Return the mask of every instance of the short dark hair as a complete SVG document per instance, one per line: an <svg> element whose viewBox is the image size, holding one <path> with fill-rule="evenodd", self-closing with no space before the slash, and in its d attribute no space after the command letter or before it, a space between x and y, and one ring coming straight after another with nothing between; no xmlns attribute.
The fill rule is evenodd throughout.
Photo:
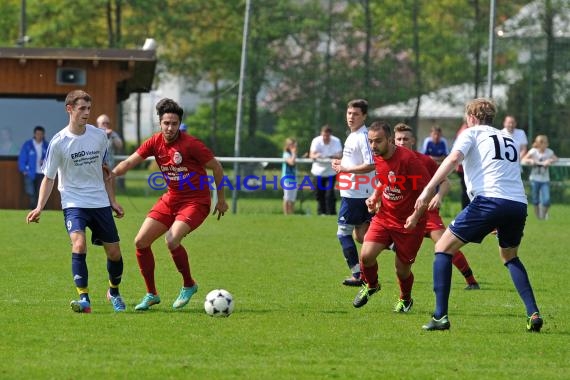
<svg viewBox="0 0 570 380"><path fill-rule="evenodd" d="M362 99L354 99L350 101L349 100L347 107L348 108L360 108L363 114L367 114L368 107L368 103L366 100Z"/></svg>
<svg viewBox="0 0 570 380"><path fill-rule="evenodd" d="M45 133L45 128L42 126L39 125L35 127L33 131L35 135L35 132L40 131L44 133Z"/></svg>
<svg viewBox="0 0 570 380"><path fill-rule="evenodd" d="M174 100L167 98L163 98L158 102L156 106L157 114L161 121L164 114L169 113L178 114L180 122L182 122L183 113L184 113L183 109Z"/></svg>
<svg viewBox="0 0 570 380"><path fill-rule="evenodd" d="M323 125L321 129L321 133L327 133L331 134L332 132L332 128L328 125Z"/></svg>
<svg viewBox="0 0 570 380"><path fill-rule="evenodd" d="M65 101L65 106L69 105L73 106L76 104L78 100L82 99L86 101L87 102L91 102L92 100L91 96L86 92L82 90L73 90L67 94Z"/></svg>
<svg viewBox="0 0 570 380"><path fill-rule="evenodd" d="M379 120L374 120L368 128L369 131L376 131L383 130L387 139L391 138L392 134L391 128L388 122L387 121Z"/></svg>

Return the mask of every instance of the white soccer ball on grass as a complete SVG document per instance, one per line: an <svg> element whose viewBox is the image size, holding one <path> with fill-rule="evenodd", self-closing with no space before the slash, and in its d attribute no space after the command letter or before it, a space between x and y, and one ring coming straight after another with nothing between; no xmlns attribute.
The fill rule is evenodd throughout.
<svg viewBox="0 0 570 380"><path fill-rule="evenodd" d="M216 289L209 292L206 296L204 304L204 308L207 314L213 317L227 317L233 312L235 304L234 303L233 296L227 290L221 289Z"/></svg>

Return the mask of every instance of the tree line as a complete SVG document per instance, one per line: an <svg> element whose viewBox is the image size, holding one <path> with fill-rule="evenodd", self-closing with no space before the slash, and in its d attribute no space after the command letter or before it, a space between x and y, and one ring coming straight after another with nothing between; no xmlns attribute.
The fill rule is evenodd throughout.
<svg viewBox="0 0 570 380"><path fill-rule="evenodd" d="M489 1L475 0L251 0L250 28L244 99L242 155L276 156L285 137L294 136L306 147L324 124L330 124L336 135L345 136L344 116L347 100L366 97L373 108L413 98L440 88L462 83L470 83L476 96L485 95L489 25ZM156 84L164 74L180 76L190 91L198 93L204 101L185 119L194 134L209 143L218 155L233 155L233 147L245 0L79 0L72 2L53 0L33 1L5 0L0 3L0 45L15 46L21 37L21 5L26 4L25 32L30 38L25 47L103 48L139 48L147 37L157 40L159 64ZM517 115L521 127L534 126L534 132L548 134L557 153L566 156L569 99L568 88L569 42L556 37L553 22L555 15L570 14L569 0L538 0L542 5L543 12L537 15L543 34L539 40L497 40L494 63L495 82L510 83L506 112ZM497 1L496 19L497 25L516 15L528 0ZM535 48L532 62L520 63L519 52ZM419 119L417 113L405 121L416 127Z"/></svg>

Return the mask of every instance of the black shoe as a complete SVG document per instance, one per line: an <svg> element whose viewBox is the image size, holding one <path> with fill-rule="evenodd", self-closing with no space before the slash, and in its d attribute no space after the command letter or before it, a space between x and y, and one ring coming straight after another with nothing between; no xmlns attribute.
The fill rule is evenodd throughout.
<svg viewBox="0 0 570 380"><path fill-rule="evenodd" d="M527 325L527 331L532 332L540 332L541 329L543 324L543 320L538 312L534 312L529 318L528 316Z"/></svg>
<svg viewBox="0 0 570 380"><path fill-rule="evenodd" d="M349 278L345 279L342 284L346 286L355 287L359 287L363 285L364 283L363 279L352 277Z"/></svg>
<svg viewBox="0 0 570 380"><path fill-rule="evenodd" d="M374 288L369 288L368 284L365 283L354 299L353 304L354 308L359 308L363 306L367 303L370 296L371 296L380 290L380 284L378 284L378 286Z"/></svg>
<svg viewBox="0 0 570 380"><path fill-rule="evenodd" d="M479 284L477 283L470 283L472 284L468 284L464 289L465 290L479 290L480 288Z"/></svg>
<svg viewBox="0 0 570 380"><path fill-rule="evenodd" d="M422 326L423 329L427 331L440 330L449 330L450 328L450 323L448 319L447 314L439 319L434 319L436 318L432 316L432 318L427 324Z"/></svg>

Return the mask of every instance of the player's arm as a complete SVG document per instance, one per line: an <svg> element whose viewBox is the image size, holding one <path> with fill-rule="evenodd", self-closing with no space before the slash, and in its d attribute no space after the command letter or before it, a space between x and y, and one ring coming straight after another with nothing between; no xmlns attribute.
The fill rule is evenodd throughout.
<svg viewBox="0 0 570 380"><path fill-rule="evenodd" d="M358 165L357 165L350 167L341 166L339 162L336 166L333 161L333 167L337 173L343 172L344 173L363 174L371 172L375 170L375 165L373 164L369 164L365 163Z"/></svg>
<svg viewBox="0 0 570 380"><path fill-rule="evenodd" d="M110 178L120 176L125 174L126 172L142 163L145 159L136 152L135 152L126 159L122 161L112 169L111 173Z"/></svg>
<svg viewBox="0 0 570 380"><path fill-rule="evenodd" d="M38 196L38 200L37 207L33 210L29 212L26 218L27 223L33 222L38 223L40 218L41 213L45 206L53 189L55 179L51 179L46 176L45 175L41 183Z"/></svg>
<svg viewBox="0 0 570 380"><path fill-rule="evenodd" d="M124 211L120 204L116 201L114 181L112 180L104 180L104 183L106 191L107 192L111 207L115 213L115 215L118 219L124 216ZM106 163L102 167L103 174L103 178L107 179L108 178L113 178L111 171Z"/></svg>
<svg viewBox="0 0 570 380"><path fill-rule="evenodd" d="M464 156L462 152L458 150L454 150L444 159L434 175L425 187L416 201L415 207L416 209L427 208L430 200L432 199L436 192L437 186L447 179L447 177L454 169L458 165L463 161Z"/></svg>
<svg viewBox="0 0 570 380"><path fill-rule="evenodd" d="M444 198L448 193L450 188L450 183L448 178L446 177L440 184L437 192L434 196L429 203L428 208L428 210L432 210L440 208Z"/></svg>
<svg viewBox="0 0 570 380"><path fill-rule="evenodd" d="M223 167L217 159L213 158L207 162L204 166L208 169L212 171L216 188L217 198L217 202L214 209L213 215L218 214L218 221L228 209L229 207L225 199L224 188L220 186L223 179Z"/></svg>

